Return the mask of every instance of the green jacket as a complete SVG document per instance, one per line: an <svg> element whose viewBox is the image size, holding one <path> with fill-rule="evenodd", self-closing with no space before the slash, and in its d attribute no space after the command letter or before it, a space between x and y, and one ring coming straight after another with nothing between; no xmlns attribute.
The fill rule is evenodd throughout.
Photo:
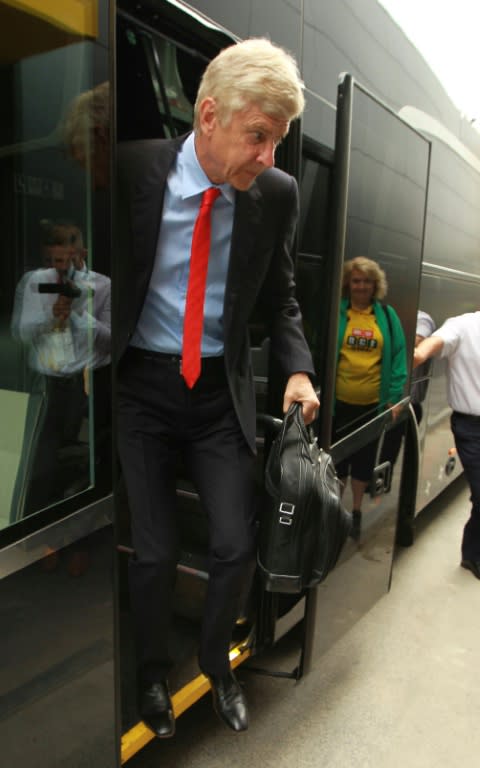
<svg viewBox="0 0 480 768"><path fill-rule="evenodd" d="M381 302L374 300L373 305L375 319L383 337L383 352L381 366L380 406L384 407L388 404L394 404L402 398L407 377L406 341L402 326L398 316L394 309L389 305L382 305ZM337 344L337 361L338 361L347 323L347 312L349 305L349 298L342 298L340 306L340 313Z"/></svg>

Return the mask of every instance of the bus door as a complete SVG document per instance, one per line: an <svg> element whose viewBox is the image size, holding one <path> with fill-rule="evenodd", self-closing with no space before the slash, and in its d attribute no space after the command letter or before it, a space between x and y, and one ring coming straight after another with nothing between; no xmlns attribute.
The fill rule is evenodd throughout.
<svg viewBox="0 0 480 768"><path fill-rule="evenodd" d="M343 265L346 260L361 256L375 260L385 273L389 291L381 302L393 308L403 328L409 375L413 350L423 248L430 151L430 143L347 74L342 77L338 91L335 155L333 171L332 222L330 261L325 274L328 284L322 308L318 306L316 332L319 341L314 353L319 362L322 384L322 406L320 414L319 439L323 447L330 448L337 467L363 452L373 450L374 464L363 499L360 524L345 547L337 567L318 588L307 593L303 671L307 670L313 657L322 653L389 589L402 486L409 481L405 467L405 430L413 413L409 405L409 377L396 401L381 409L375 407L363 420L353 419L342 424L343 431L333 438L332 423L335 417L338 335ZM347 509L354 509L351 487L347 480L342 498ZM390 334L393 319L386 316L384 326L388 324ZM389 313L389 308L384 306L380 311ZM307 315L313 317L311 305Z"/></svg>
<svg viewBox="0 0 480 768"><path fill-rule="evenodd" d="M106 184L96 184L105 165L97 151L88 117L92 98L108 96L108 4L85 0L81 10L76 0L33 2L0 2L0 96L2 104L0 127L0 219L1 223L0 296L0 639L0 721L1 761L3 766L118 766L118 741L115 737L113 535L111 494L109 205ZM104 116L108 115L108 101L101 101Z"/></svg>

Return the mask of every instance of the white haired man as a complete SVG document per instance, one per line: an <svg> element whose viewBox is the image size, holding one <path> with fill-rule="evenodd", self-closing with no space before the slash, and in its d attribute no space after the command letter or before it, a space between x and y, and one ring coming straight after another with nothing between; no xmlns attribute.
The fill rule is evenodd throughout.
<svg viewBox="0 0 480 768"><path fill-rule="evenodd" d="M255 445L255 399L247 326L255 304L262 306L269 324L272 349L285 375L284 409L296 400L302 403L305 421L310 423L319 404L312 385L313 363L303 334L301 314L295 297L291 253L298 212L297 184L293 178L273 167L275 150L305 106L296 62L282 49L263 39L251 39L223 50L206 68L195 105L194 133L177 139L140 142L119 148L120 196L126 205L120 240L125 250L119 261L126 267L119 295L118 362L118 430L119 452L131 509L134 555L129 564L130 587L136 630L140 716L159 738L173 736L175 725L166 680L172 665L168 647L171 607L178 547L173 476L176 455L181 452L209 519L210 570L199 652L199 666L210 680L215 711L235 732L247 729L248 717L244 694L230 669L229 648L239 600L255 556L252 492ZM198 299L197 225L200 203L212 195L208 274L202 278L205 296Z"/></svg>

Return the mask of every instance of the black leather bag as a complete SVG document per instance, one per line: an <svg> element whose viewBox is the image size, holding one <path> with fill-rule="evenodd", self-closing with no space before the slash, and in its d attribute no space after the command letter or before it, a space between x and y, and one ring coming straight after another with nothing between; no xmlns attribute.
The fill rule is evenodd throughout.
<svg viewBox="0 0 480 768"><path fill-rule="evenodd" d="M336 563L351 527L351 516L342 505L340 497L340 486L330 454L319 448L311 429L304 425L301 404L296 403L291 406L284 419L281 430L273 442L267 462L265 473L266 502L260 522L260 532L258 562L265 588L272 592L297 593L324 580Z"/></svg>

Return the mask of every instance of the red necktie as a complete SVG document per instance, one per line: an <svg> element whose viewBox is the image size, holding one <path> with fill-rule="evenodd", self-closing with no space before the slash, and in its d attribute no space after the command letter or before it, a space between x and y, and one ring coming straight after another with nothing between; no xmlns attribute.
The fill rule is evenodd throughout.
<svg viewBox="0 0 480 768"><path fill-rule="evenodd" d="M205 293L211 235L211 209L216 199L220 194L220 189L212 187L208 189L203 193L199 212L195 223L192 240L189 277L186 300L183 335L182 364L182 375L188 387L192 388L200 375L201 367L201 345L203 326Z"/></svg>

